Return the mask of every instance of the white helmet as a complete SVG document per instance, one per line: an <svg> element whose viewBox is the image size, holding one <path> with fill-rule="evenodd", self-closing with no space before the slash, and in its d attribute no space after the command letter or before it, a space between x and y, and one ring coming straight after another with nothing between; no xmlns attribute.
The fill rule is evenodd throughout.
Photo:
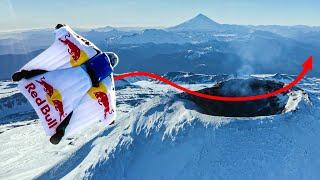
<svg viewBox="0 0 320 180"><path fill-rule="evenodd" d="M113 52L105 52L109 58L110 62L112 66L112 67L116 67L119 61L119 59L118 55Z"/></svg>

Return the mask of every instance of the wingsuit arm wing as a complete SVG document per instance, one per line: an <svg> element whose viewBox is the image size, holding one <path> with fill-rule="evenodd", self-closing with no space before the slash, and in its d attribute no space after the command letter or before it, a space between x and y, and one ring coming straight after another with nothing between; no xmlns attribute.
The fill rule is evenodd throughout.
<svg viewBox="0 0 320 180"><path fill-rule="evenodd" d="M70 27L66 25L58 24L54 32L55 38L54 42L50 47L30 61L20 69L20 71L27 70L25 71L36 70L40 70L51 71L59 69L62 69L79 66L86 62L86 61L100 53L100 49L96 47L93 43L81 36L74 32Z"/></svg>

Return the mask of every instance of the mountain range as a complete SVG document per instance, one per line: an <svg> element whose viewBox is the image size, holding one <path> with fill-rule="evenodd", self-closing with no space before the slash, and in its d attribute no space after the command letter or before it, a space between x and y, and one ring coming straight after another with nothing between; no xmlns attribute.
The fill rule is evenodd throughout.
<svg viewBox="0 0 320 180"><path fill-rule="evenodd" d="M320 27L298 26L279 26L275 25L265 26L239 25L222 24L214 21L201 13L195 17L180 24L172 27L164 28L118 28L109 26L93 29L76 29L78 33L82 35L90 40L103 50L117 52L121 60L116 72L119 73L138 70L149 71L162 74L172 71L183 71L196 73L219 74L240 74L263 73L280 73L295 74L299 73L301 69L301 65L308 56L313 55L315 59L320 58ZM53 41L53 35L52 30L45 29L18 32L4 33L0 33L0 67L6 68L0 72L0 79L9 79L11 74L50 45ZM320 61L315 61L314 64L315 69L320 68ZM319 76L319 72L313 71L310 75L315 76Z"/></svg>

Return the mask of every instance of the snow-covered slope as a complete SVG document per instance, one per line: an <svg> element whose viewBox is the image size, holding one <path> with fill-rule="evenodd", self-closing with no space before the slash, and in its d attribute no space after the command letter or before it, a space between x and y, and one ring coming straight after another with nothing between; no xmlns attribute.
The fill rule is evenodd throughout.
<svg viewBox="0 0 320 180"><path fill-rule="evenodd" d="M196 105L192 102L181 98L168 86L151 81L137 80L124 82L117 92L119 115L115 125L105 128L102 123L93 126L65 140L60 144L56 146L50 144L41 127L32 117L19 122L14 121L10 123L10 117L1 118L0 122L4 122L0 127L0 179L29 179L33 178L44 179L185 179L317 179L320 175L318 168L320 164L320 143L317 139L320 135L320 80L315 78L306 78L298 85L309 95L291 98L301 98L294 110L285 114L264 117L242 118L234 118L210 116L199 113ZM204 80L199 84L193 84L189 85L187 75L193 81L201 76L185 73L173 73L166 75L178 80L184 85L195 90L211 86L215 83L226 78L217 76L203 76L203 79L211 78L211 83ZM293 76L281 75L254 75L262 79L282 80L286 83L292 80ZM0 90L6 94L0 100L10 97L15 100L17 92L14 86L10 87L2 85ZM6 88L10 89L13 93L9 92ZM0 114L4 113L1 109Z"/></svg>
<svg viewBox="0 0 320 180"><path fill-rule="evenodd" d="M0 84L0 125L10 123L21 121L23 121L31 117L35 118L36 116L32 108L22 94L20 94L18 90L16 88L16 84L9 81L2 81Z"/></svg>

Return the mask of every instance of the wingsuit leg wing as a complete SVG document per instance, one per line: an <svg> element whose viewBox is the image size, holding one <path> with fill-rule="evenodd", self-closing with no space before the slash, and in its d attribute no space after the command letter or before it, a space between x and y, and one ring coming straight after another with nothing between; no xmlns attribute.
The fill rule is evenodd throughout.
<svg viewBox="0 0 320 180"><path fill-rule="evenodd" d="M65 133L67 137L82 129L91 125L96 122L101 121L106 125L112 124L114 120L115 122L116 116L116 102L115 87L114 83L113 76L109 76L101 82L98 87L92 87L82 98L80 103L74 110L73 116L71 117L70 122Z"/></svg>
<svg viewBox="0 0 320 180"><path fill-rule="evenodd" d="M50 142L53 144L58 144L61 140L65 134L65 130L69 123L73 113L71 112L63 121L63 122L58 125L56 129L56 133L50 137Z"/></svg>

